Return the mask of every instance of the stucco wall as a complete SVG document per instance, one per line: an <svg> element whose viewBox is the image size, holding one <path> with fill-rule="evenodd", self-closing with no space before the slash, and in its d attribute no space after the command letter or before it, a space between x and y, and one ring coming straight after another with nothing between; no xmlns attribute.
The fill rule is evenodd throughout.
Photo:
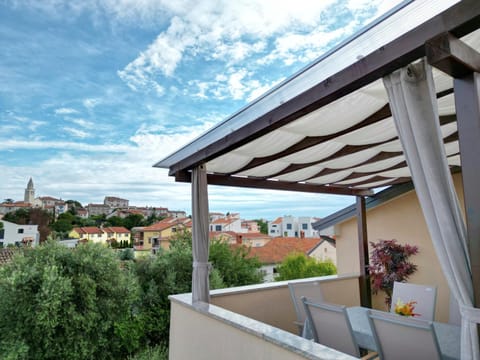
<svg viewBox="0 0 480 360"><path fill-rule="evenodd" d="M369 241L375 242L381 239L395 239L400 243L416 244L419 248L419 253L411 258L412 262L418 265L418 270L409 281L413 283L435 285L437 286L437 298L436 321L448 321L449 315L449 299L450 293L438 261L425 222L415 191L411 191L395 199L367 211L367 229ZM354 218L339 224L336 228L337 244L337 268L339 274L359 272L359 261L357 225L356 219ZM463 193L460 174L454 174L454 181L462 208L463 208ZM373 307L385 310L384 297L383 293L373 297Z"/></svg>

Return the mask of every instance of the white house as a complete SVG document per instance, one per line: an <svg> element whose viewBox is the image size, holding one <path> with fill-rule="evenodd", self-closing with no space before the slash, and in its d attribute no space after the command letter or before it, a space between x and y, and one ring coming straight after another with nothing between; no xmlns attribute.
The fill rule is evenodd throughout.
<svg viewBox="0 0 480 360"><path fill-rule="evenodd" d="M268 232L270 236L276 237L280 236L287 237L297 237L301 238L308 237L308 238L315 237L319 237L319 232L313 229L312 224L318 220L317 218L309 217L305 217L283 216L285 217L280 217L271 222L268 223Z"/></svg>
<svg viewBox="0 0 480 360"><path fill-rule="evenodd" d="M232 231L237 233L241 233L242 231L241 220L239 217L235 216L236 214L232 216L228 216L221 218L217 218L214 220L210 222L210 226L209 227L211 232L219 232Z"/></svg>
<svg viewBox="0 0 480 360"><path fill-rule="evenodd" d="M15 246L28 245L35 246L39 244L39 240L40 236L38 229L38 225L19 225L4 220L0 220L3 224L3 228L0 232L0 247L5 247L9 245L17 245Z"/></svg>

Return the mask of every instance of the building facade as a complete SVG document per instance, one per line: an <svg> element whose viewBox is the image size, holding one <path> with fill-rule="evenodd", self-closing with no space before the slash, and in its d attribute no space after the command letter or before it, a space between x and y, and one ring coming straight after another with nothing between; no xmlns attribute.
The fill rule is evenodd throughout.
<svg viewBox="0 0 480 360"><path fill-rule="evenodd" d="M5 247L9 245L16 246L35 246L39 244L40 235L37 225L20 225L3 220L0 220L3 224L3 228L0 232L0 247Z"/></svg>
<svg viewBox="0 0 480 360"><path fill-rule="evenodd" d="M271 222L268 222L268 235L275 237L281 236L285 237L310 238L315 237L319 237L319 232L312 227L312 223L318 221L319 219L312 217L305 217L283 216L285 217L280 217Z"/></svg>

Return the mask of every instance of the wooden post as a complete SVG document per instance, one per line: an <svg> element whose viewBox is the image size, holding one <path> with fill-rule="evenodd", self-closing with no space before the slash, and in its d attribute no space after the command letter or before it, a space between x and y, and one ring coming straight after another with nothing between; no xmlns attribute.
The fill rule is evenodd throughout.
<svg viewBox="0 0 480 360"><path fill-rule="evenodd" d="M480 177L480 74L475 72L454 80L455 100L460 148L465 207L466 212L467 234L471 267L474 296L474 304L476 308L480 307L480 191L479 191Z"/></svg>
<svg viewBox="0 0 480 360"><path fill-rule="evenodd" d="M366 211L365 198L362 196L356 196L356 212L358 231L358 245L359 249L360 271L360 276L359 281L361 305L365 307L371 308L372 301L371 300L371 296L370 281L368 269L369 263L368 238L367 234Z"/></svg>

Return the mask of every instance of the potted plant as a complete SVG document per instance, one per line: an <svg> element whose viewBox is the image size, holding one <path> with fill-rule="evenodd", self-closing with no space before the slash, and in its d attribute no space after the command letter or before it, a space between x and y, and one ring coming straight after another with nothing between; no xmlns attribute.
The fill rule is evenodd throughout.
<svg viewBox="0 0 480 360"><path fill-rule="evenodd" d="M418 253L418 247L407 244L403 245L398 243L395 239L390 240L381 240L376 243L370 242L372 249L370 256L369 270L372 287L372 293L375 294L383 290L386 294L385 302L388 308L390 308L394 281L401 282L407 280L417 269L418 266L409 261L409 257Z"/></svg>

